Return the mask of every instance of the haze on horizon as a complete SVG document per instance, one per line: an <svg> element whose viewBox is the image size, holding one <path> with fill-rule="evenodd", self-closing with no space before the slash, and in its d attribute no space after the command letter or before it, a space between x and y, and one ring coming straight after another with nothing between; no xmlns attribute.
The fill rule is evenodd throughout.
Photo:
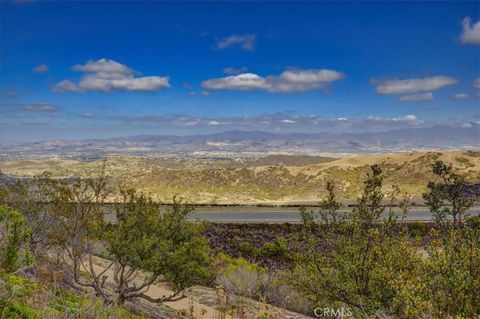
<svg viewBox="0 0 480 319"><path fill-rule="evenodd" d="M467 1L435 2L369 2L353 3L309 2L305 4L257 2L200 3L140 2L89 2L21 1L0 1L0 145L15 142L68 139L72 140L140 135L195 135L237 130L285 133L292 132L315 133L319 132L356 133L439 126L470 128L480 137L480 3Z"/></svg>

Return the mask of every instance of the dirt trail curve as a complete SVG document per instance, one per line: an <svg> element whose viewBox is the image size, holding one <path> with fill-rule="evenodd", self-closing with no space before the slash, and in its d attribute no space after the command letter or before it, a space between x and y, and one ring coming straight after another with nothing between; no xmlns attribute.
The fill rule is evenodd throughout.
<svg viewBox="0 0 480 319"><path fill-rule="evenodd" d="M258 319L263 313L268 313L268 318L283 319L305 319L312 318L301 314L282 309L247 298L243 298L241 304L243 315L236 315L231 311L223 312L218 309L219 305L217 293L215 289L199 286L195 286L187 289L185 293L186 298L176 301L163 303L175 311L170 312L155 306L153 308L151 303L147 306L148 302L143 301L139 304L135 303L136 308L147 309L152 318L163 318L165 319L182 318L181 314L185 314L185 318L191 318L189 314L193 314L195 319L233 319L237 318L250 319ZM172 290L170 285L163 283L161 284L153 284L144 293L153 298L158 298L163 296L172 294ZM97 273L103 271L108 263L105 259L95 257L94 262L94 268ZM113 282L113 270L109 268L104 275L108 276L107 282ZM139 285L141 282L141 277L137 279ZM154 313L157 308L159 313Z"/></svg>

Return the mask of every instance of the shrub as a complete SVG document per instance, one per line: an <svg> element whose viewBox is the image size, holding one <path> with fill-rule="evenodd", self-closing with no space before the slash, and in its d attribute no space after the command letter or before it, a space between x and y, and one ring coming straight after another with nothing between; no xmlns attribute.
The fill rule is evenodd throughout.
<svg viewBox="0 0 480 319"><path fill-rule="evenodd" d="M257 297L261 295L263 285L264 285L267 278L266 269L254 263L250 263L242 258L233 258L228 255L220 252L217 257L217 267L218 271L215 281L216 284L221 286L230 294L245 297Z"/></svg>
<svg viewBox="0 0 480 319"><path fill-rule="evenodd" d="M385 196L382 192L383 180L382 170L374 164L365 182L363 192L352 212L339 218L336 212L339 206L335 199L333 186L328 188L329 198L322 203L321 223L317 222L311 213L301 212L304 218L303 243L305 251L300 253L296 262L293 284L309 298L316 305L336 308L344 306L351 307L353 313L356 317L372 315L381 310L387 309L396 315L414 318L422 310L417 299L409 297L405 292L422 290L423 286L406 288L405 283L414 284L420 270L421 257L416 254L416 245L397 223L396 218L391 214L387 220L382 220L382 215L386 208L381 204ZM324 245L319 245L319 238L314 234L320 234ZM392 197L391 204L397 199ZM327 222L329 227L323 227ZM395 189L393 195L398 194Z"/></svg>
<svg viewBox="0 0 480 319"><path fill-rule="evenodd" d="M23 264L31 262L28 248L26 244L30 233L29 229L25 224L25 219L21 213L11 209L7 206L0 206L0 273L10 273L15 271Z"/></svg>
<svg viewBox="0 0 480 319"><path fill-rule="evenodd" d="M304 224L302 245L307 249L297 255L293 284L314 303L335 308L345 306L351 307L354 317L385 316L408 318L472 318L480 314L480 254L479 217L465 217L475 198L465 195L466 181L453 171L451 167L437 160L433 166L433 172L439 180L430 183L424 197L437 222L436 227L430 229L424 255L416 251L426 227L412 224L409 231L391 213L387 219L380 218L384 211L382 187L383 176L379 167L373 166L367 178L363 192L351 214L331 227L324 227L320 239L324 242L321 246L313 230L321 226L311 214L303 210ZM333 196L322 209L330 214L337 210ZM402 204L405 214L409 206ZM333 189L327 190L333 195Z"/></svg>

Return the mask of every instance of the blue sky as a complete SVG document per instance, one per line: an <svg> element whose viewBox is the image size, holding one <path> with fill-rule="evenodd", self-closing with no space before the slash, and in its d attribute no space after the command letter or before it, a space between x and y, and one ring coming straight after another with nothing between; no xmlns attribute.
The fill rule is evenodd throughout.
<svg viewBox="0 0 480 319"><path fill-rule="evenodd" d="M479 124L480 102L480 2L311 2L299 3L277 2L176 2L81 2L27 1L0 2L0 143L48 139L102 138L140 134L191 134L215 132L234 129L303 132L342 131L371 131L447 124L467 127Z"/></svg>

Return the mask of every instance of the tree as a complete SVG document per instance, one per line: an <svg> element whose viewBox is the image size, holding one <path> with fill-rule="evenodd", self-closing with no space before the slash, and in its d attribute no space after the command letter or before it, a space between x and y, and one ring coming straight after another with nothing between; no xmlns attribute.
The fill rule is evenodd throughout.
<svg viewBox="0 0 480 319"><path fill-rule="evenodd" d="M32 225L32 232L23 234L29 237L31 246L41 243L46 249L41 251L46 259L58 257L64 261L65 269L77 285L91 288L107 303L123 304L128 299L141 298L154 302L162 302L182 298L184 289L196 283L201 283L211 277L208 267L210 263L210 252L207 241L202 235L203 224L187 222L187 216L194 208L174 198L172 206L162 210L160 204L132 189L119 188L120 199L112 207L105 204L111 193L104 166L98 177L65 181L55 180L48 172L36 177L30 181L17 183L9 187L5 200L21 210L22 214L17 213L8 215L16 220ZM156 299L151 298L146 292L151 285L160 281L172 283L174 291L171 295ZM17 236L10 247L17 247Z"/></svg>
<svg viewBox="0 0 480 319"><path fill-rule="evenodd" d="M30 262L28 246L26 244L30 232L29 228L25 225L25 220L21 213L12 209L7 206L0 206L0 273L11 273L17 270L21 266Z"/></svg>
<svg viewBox="0 0 480 319"><path fill-rule="evenodd" d="M49 244L46 232L52 223L51 218L56 218L47 212L51 209L52 195L54 194L53 190L58 186L58 182L52 178L51 173L45 172L36 176L32 179L18 180L6 186L4 190L3 202L7 204L15 210L22 213L26 224L31 231L28 241L30 251L35 258L41 257L47 252Z"/></svg>
<svg viewBox="0 0 480 319"><path fill-rule="evenodd" d="M50 184L49 195L51 201L46 211L52 221L47 230L49 242L62 249L63 255L74 280L78 285L92 288L108 304L123 304L127 299L142 298L152 302L172 301L183 297L183 290L193 284L202 282L208 275L207 267L210 261L207 241L201 236L201 226L186 221L186 217L194 208L174 199L172 207L165 211L161 210L160 204L132 189L120 189L120 200L110 208L104 204L109 193L105 175L101 174L99 178L93 179L78 180L71 184L55 181ZM150 297L146 292L151 285L160 281L171 282L175 289L171 295L156 299ZM105 256L103 261L98 255Z"/></svg>
<svg viewBox="0 0 480 319"><path fill-rule="evenodd" d="M434 305L435 315L439 317L473 317L480 312L480 234L472 221L465 217L476 200L476 196L467 196L465 190L468 186L464 178L455 173L451 165L447 165L438 160L433 166L433 173L439 178L440 182L432 182L428 184L428 191L423 195L426 203L435 216L438 228L430 233L431 238L426 247L429 257L425 262L425 268L422 274L427 286L428 297Z"/></svg>
<svg viewBox="0 0 480 319"><path fill-rule="evenodd" d="M433 174L439 178L440 182L428 182L428 190L423 196L432 213L434 214L437 224L442 225L451 225L447 221L448 217L453 218L453 227L463 223L465 218L466 212L474 205L476 198L473 196L465 196L465 193L467 185L465 178L457 174L453 170L452 165L448 165L440 161L436 161L433 166Z"/></svg>
<svg viewBox="0 0 480 319"><path fill-rule="evenodd" d="M340 206L336 200L332 185L327 182L328 199L321 204L321 221L314 221L309 215L304 221L306 237L302 243L304 251L299 254L296 265L296 275L294 283L308 298L321 307L350 307L355 316L368 316L380 311L385 311L396 315L409 316L420 307L418 300L406 296L404 282L415 283L415 278L419 273L420 258L416 252L415 246L399 225L390 221L394 218L392 212L387 220L382 218L385 208L382 202L385 196L382 191L383 177L380 166L373 165L364 183L364 190L352 212L345 214L343 218L333 218ZM397 192L395 188L390 203L397 203L396 198ZM335 227L330 223L336 219ZM422 290L422 286L414 289Z"/></svg>
<svg viewBox="0 0 480 319"><path fill-rule="evenodd" d="M156 303L177 300L183 297L184 289L194 284L204 283L210 276L208 270L211 260L207 241L201 234L202 225L189 223L186 219L187 215L192 212L193 207L182 203L175 198L171 207L166 211L162 211L159 204L144 195L137 195L134 189L121 190L121 202L115 205L115 222L106 225L102 239L108 259L112 261L113 274L112 278L115 286L114 293L110 295L105 290L101 293L109 300L121 304L127 299L140 298ZM152 284L163 281L173 283L173 294L154 299L145 293ZM143 272L149 275L143 277L138 275ZM98 278L100 274L90 273Z"/></svg>

